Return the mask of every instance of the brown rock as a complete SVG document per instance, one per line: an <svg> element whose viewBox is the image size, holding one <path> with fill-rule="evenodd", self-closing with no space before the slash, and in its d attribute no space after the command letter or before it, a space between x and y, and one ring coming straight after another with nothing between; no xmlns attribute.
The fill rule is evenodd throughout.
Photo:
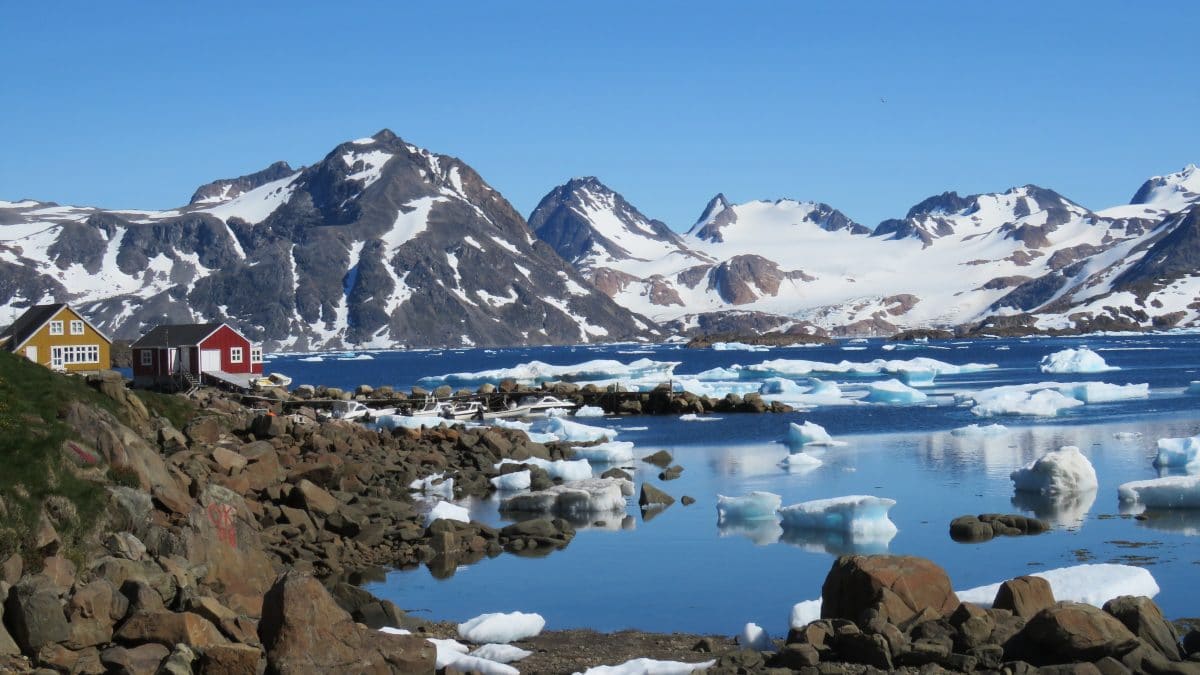
<svg viewBox="0 0 1200 675"><path fill-rule="evenodd" d="M184 557L192 568L206 570L202 582L224 588L226 603L231 609L256 618L261 610L261 598L275 577L275 571L261 541L260 526L243 497L221 486L210 485L200 494L200 507L188 517L187 526L183 530Z"/></svg>
<svg viewBox="0 0 1200 675"><path fill-rule="evenodd" d="M100 661L113 672L134 675L157 672L159 664L171 653L168 648L156 643L150 643L128 648L119 646L106 649L100 653Z"/></svg>
<svg viewBox="0 0 1200 675"><path fill-rule="evenodd" d="M881 555L865 556L841 556L834 563L823 585L821 618L839 618L855 620L867 609L877 609L884 619L894 624L900 624L919 614L924 609L930 609L945 617L960 605L944 569L932 562L918 557Z"/></svg>
<svg viewBox="0 0 1200 675"><path fill-rule="evenodd" d="M21 577L23 570L23 560L20 554L15 553L6 560L0 564L0 580L11 585L15 585Z"/></svg>
<svg viewBox="0 0 1200 675"><path fill-rule="evenodd" d="M48 578L61 594L67 592L74 583L76 574L76 567L74 563L62 556L51 556L43 559L43 566L42 575Z"/></svg>
<svg viewBox="0 0 1200 675"><path fill-rule="evenodd" d="M61 645L51 644L42 648L37 655L37 661L60 672L67 672L73 675L100 675L106 671L100 660L99 651L94 648L86 648L78 650L69 649Z"/></svg>
<svg viewBox="0 0 1200 675"><path fill-rule="evenodd" d="M296 485L292 492L292 498L298 506L312 513L323 515L328 515L335 512L341 508L341 503L328 492L307 479L302 479Z"/></svg>
<svg viewBox="0 0 1200 675"><path fill-rule="evenodd" d="M262 657L262 650L254 646L243 644L229 644L212 646L204 650L201 660L202 672L211 673L220 673L224 675L257 675L259 663Z"/></svg>
<svg viewBox="0 0 1200 675"><path fill-rule="evenodd" d="M1046 608L1054 605L1055 601L1050 584L1043 578L1031 576L1022 576L1002 583L993 602L993 607L997 609L1011 610L1016 617L1029 618Z"/></svg>
<svg viewBox="0 0 1200 675"><path fill-rule="evenodd" d="M1116 618L1137 637L1171 661L1181 661L1185 655L1181 651L1178 633L1173 625L1164 618L1160 609L1150 598L1135 596L1120 596L1105 603L1103 610Z"/></svg>
<svg viewBox="0 0 1200 675"><path fill-rule="evenodd" d="M224 644L228 642L211 622L197 614L190 612L176 613L164 610L138 612L124 622L114 636L114 641L132 644L153 642L167 646L173 646L181 643L193 647L202 648L217 644Z"/></svg>
<svg viewBox="0 0 1200 675"><path fill-rule="evenodd" d="M1098 608L1078 603L1062 602L1042 610L1029 620L1025 627L1005 645L1005 660L1023 660L1038 666L1096 661L1108 656L1120 658L1138 647L1140 642L1119 620Z"/></svg>
<svg viewBox="0 0 1200 675"><path fill-rule="evenodd" d="M47 644L65 642L70 636L70 631L57 590L48 579L40 575L23 578L10 589L3 614L5 623L12 632L11 636L26 654L34 654Z"/></svg>
<svg viewBox="0 0 1200 675"><path fill-rule="evenodd" d="M322 672L387 673L432 673L435 667L435 651L432 645L419 637L383 634L355 623L347 612L338 606L325 588L311 576L293 571L280 577L264 598L262 620L259 627L259 634L267 654L270 669L280 674Z"/></svg>
<svg viewBox="0 0 1200 675"><path fill-rule="evenodd" d="M221 447L216 447L212 453L212 458L215 463L224 473L230 474L245 467L248 463L247 459L241 455L231 450Z"/></svg>
<svg viewBox="0 0 1200 675"><path fill-rule="evenodd" d="M669 506L675 502L675 498L662 490L648 483L642 483L639 499L639 505L643 508L652 508Z"/></svg>
<svg viewBox="0 0 1200 675"><path fill-rule="evenodd" d="M212 416L207 416L194 419L185 426L183 433L194 443L214 444L219 440L222 432L221 427L217 418Z"/></svg>
<svg viewBox="0 0 1200 675"><path fill-rule="evenodd" d="M53 556L59 549L61 545L61 539L48 516L43 511L40 515L35 526L33 545L34 550L41 552L47 555Z"/></svg>

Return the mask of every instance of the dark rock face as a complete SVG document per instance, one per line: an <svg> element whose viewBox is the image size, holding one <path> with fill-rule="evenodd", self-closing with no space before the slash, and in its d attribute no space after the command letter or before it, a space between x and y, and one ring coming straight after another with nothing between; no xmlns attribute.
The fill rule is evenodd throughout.
<svg viewBox="0 0 1200 675"><path fill-rule="evenodd" d="M1140 260L1120 275L1114 283L1114 291L1128 290L1143 297L1151 289L1195 272L1200 266L1200 206L1170 220L1161 228L1163 232L1146 251Z"/></svg>
<svg viewBox="0 0 1200 675"><path fill-rule="evenodd" d="M195 204L199 202L214 201L218 202L230 200L246 192L271 182L285 178L295 172L286 161L278 161L264 169L257 172L231 179L222 179L209 183L198 188L190 199L188 204Z"/></svg>
<svg viewBox="0 0 1200 675"><path fill-rule="evenodd" d="M1099 609L1085 604L1062 602L1038 612L1005 647L1005 658L1011 660L1023 660L1038 666L1096 661L1106 657L1120 659L1138 647L1139 641L1119 620Z"/></svg>
<svg viewBox="0 0 1200 675"><path fill-rule="evenodd" d="M1181 661L1185 655L1181 652L1179 634L1173 624L1166 620L1157 605L1148 597L1122 596L1105 602L1103 610L1116 618L1138 638L1171 661Z"/></svg>

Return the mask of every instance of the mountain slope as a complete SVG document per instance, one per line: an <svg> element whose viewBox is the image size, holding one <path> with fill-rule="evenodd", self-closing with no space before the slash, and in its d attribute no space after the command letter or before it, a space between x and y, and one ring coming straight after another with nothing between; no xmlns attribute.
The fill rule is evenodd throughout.
<svg viewBox="0 0 1200 675"><path fill-rule="evenodd" d="M282 162L256 174L202 186L188 206L163 212L112 211L29 202L0 202L0 264L13 271L11 283L0 284L0 304L18 307L51 298L76 302L103 328L120 337L132 337L158 321L224 320L242 328L254 339L290 349L408 345L434 346L535 344L627 339L643 334L651 325L596 291L546 245L534 239L517 211L461 160L416 148L385 129L372 137L341 144L315 165L295 171Z"/></svg>

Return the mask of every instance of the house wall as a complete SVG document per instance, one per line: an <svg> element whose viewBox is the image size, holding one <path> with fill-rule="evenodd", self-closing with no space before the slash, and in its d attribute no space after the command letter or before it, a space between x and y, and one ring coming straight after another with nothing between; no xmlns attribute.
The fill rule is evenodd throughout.
<svg viewBox="0 0 1200 675"><path fill-rule="evenodd" d="M262 364L252 364L250 353L251 345L248 340L228 326L223 325L199 345L201 350L219 349L221 353L221 369L226 372L233 373L262 373ZM242 347L242 360L239 364L230 360L230 351L231 347ZM196 358L198 363L199 356L197 353Z"/></svg>
<svg viewBox="0 0 1200 675"><path fill-rule="evenodd" d="M28 346L37 346L37 362L47 367L51 366L51 347L94 345L99 346L98 363L65 363L62 368L69 372L94 372L111 368L109 341L83 321L83 335L70 335L70 321L77 320L82 321L82 317L68 307L64 307L22 345L15 352L24 357ZM63 321L63 335L50 335L50 321Z"/></svg>

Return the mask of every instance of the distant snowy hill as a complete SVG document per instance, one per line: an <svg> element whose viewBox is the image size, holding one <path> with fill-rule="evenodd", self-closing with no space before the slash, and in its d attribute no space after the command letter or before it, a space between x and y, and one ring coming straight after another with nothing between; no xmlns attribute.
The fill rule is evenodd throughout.
<svg viewBox="0 0 1200 675"><path fill-rule="evenodd" d="M281 162L248 176L216 181L198 189L187 206L167 211L113 211L32 201L0 203L0 318L32 304L54 300L75 302L97 325L119 337L132 337L160 321L227 321L274 347L301 349L353 347L506 345L611 341L645 335L652 325L597 291L549 247L533 237L523 218L473 170L460 160L412 146L385 129L372 137L341 144L315 165L297 170Z"/></svg>
<svg viewBox="0 0 1200 675"><path fill-rule="evenodd" d="M1041 328L1087 327L1097 320L1116 319L1151 326L1191 324L1200 317L1200 243L1200 172L1193 165L1178 173L1149 179L1136 194L1133 203L1094 213L1051 190L1029 185L1000 193L960 196L952 191L923 200L902 217L867 228L826 204L783 199L734 204L717 194L685 236L668 237L656 226L652 244L639 248L637 254L616 256L602 244L564 251L561 241L621 241L623 237L646 238L651 220L594 178L562 185L545 198L529 221L555 222L550 239L536 226L535 231L623 306L677 329L764 329L770 327L848 335L887 335L906 328L952 327L992 317L1028 313ZM553 217L565 209L570 217Z"/></svg>

